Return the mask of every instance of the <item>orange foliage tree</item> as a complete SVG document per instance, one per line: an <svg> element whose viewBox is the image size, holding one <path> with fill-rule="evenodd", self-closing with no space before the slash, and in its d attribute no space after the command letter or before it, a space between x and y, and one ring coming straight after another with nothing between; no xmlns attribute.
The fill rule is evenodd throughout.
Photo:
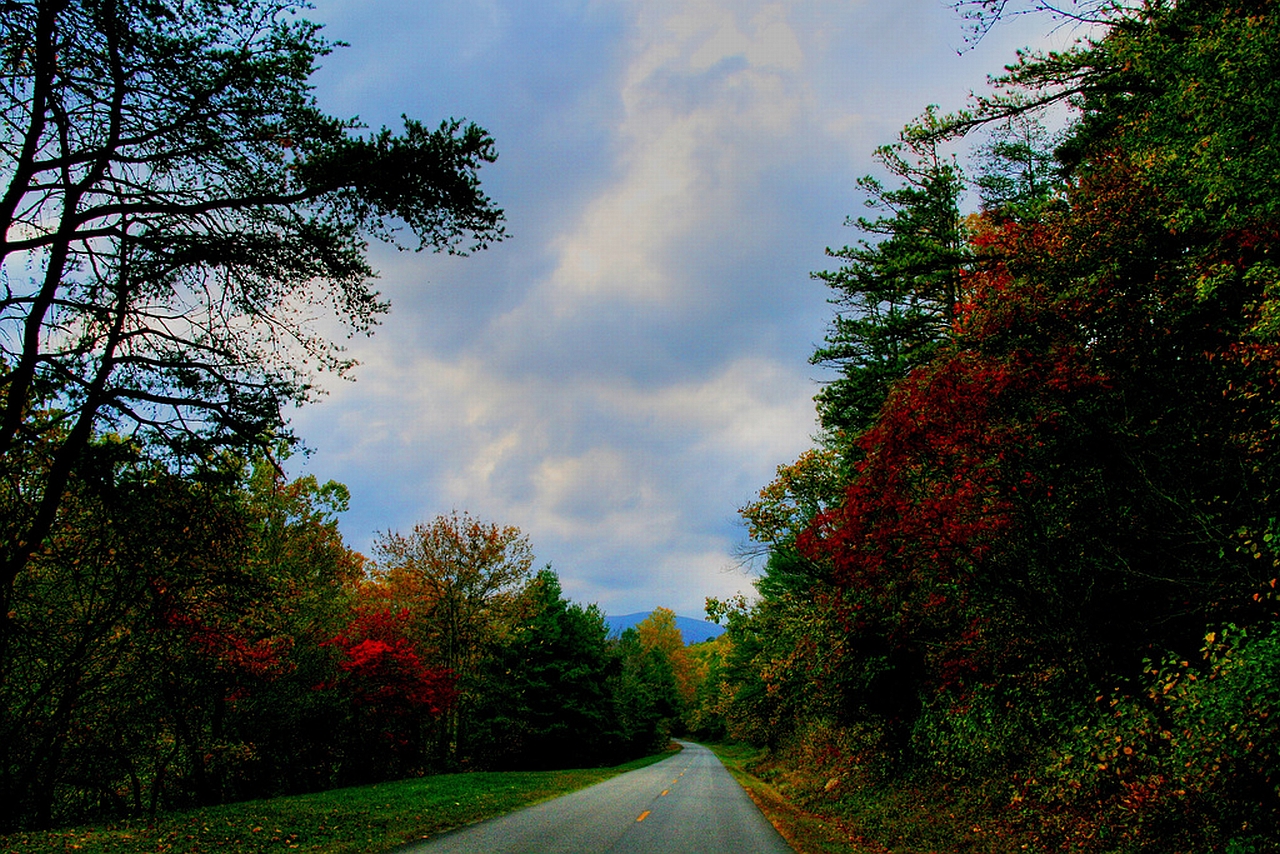
<svg viewBox="0 0 1280 854"><path fill-rule="evenodd" d="M479 665L489 646L505 635L520 589L530 580L533 557L527 538L517 528L483 521L464 513L454 512L414 526L410 533L386 532L375 542L371 581L361 590L362 599L408 613L409 632L434 663L456 675L458 700L449 710L440 747L442 758L456 763L465 751L467 719L483 688Z"/></svg>

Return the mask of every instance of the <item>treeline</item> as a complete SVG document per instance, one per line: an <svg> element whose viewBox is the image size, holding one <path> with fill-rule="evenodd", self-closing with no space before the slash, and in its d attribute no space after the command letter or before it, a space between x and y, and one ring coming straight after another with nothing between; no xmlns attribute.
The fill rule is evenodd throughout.
<svg viewBox="0 0 1280 854"><path fill-rule="evenodd" d="M877 155L891 179L861 182L873 214L853 221L863 237L830 253L835 269L817 274L832 288L837 317L814 359L839 371L816 398L824 430L819 445L792 463L742 512L769 557L756 602L711 602L711 612L728 622L727 645L707 694L731 736L767 746L809 802L854 817L881 792L904 789L981 801L988 836L961 829L980 850L1002 850L995 829L1038 851L1280 851L1280 506L1280 124L1280 15L1274 1L1078 3L1069 8L1094 35L1061 53L1021 55L969 112L944 117L932 109ZM965 169L948 145L985 130ZM1005 4L962 3L984 27Z"/></svg>
<svg viewBox="0 0 1280 854"><path fill-rule="evenodd" d="M497 157L493 139L479 126L452 118L432 127L406 117L400 133L326 115L308 81L319 59L334 49L293 0L16 0L0 5L0 116L0 579L0 829L38 826L373 779L479 759L465 725L482 702L496 702L486 668L498 649L514 656L523 615L537 631L559 630L582 645L584 682L624 681L596 666L611 659L596 617L561 600L551 575L531 576L525 563L478 599L495 610L448 635L457 646L441 653L438 620L406 604L381 602L360 558L343 545L332 519L347 500L343 488L306 479L287 484L265 459L291 440L282 411L317 394L317 374L351 369L341 336L371 331L388 307L373 288L369 241L458 254L504 238L503 213L482 191L478 171ZM645 740L637 730L586 730L583 744L624 753ZM537 724L488 763L536 755Z"/></svg>
<svg viewBox="0 0 1280 854"><path fill-rule="evenodd" d="M528 543L516 530L454 514L381 539L369 562L345 546L334 521L348 499L343 486L284 478L274 463L293 440L282 412L317 395L317 375L351 370L341 337L370 332L389 307L373 287L369 242L458 254L480 250L505 237L504 214L482 190L479 171L498 156L485 129L457 118L431 126L406 117L399 133L322 112L309 79L319 59L335 49L294 0L15 0L0 5L0 115L0 567L0 832L456 769L604 764L658 747L684 710L690 683L663 614L635 633L610 641L598 610L566 601L550 568L535 573Z"/></svg>
<svg viewBox="0 0 1280 854"><path fill-rule="evenodd" d="M289 482L265 459L252 464L232 457L198 475L181 476L144 460L126 443L107 437L92 445L92 464L75 479L59 523L14 587L3 642L4 679L0 683L0 793L6 830L155 813L164 810L462 769L537 769L611 764L661 747L682 710L689 677L672 612L660 611L620 639L611 639L599 610L568 602L552 569L535 571L527 539L516 530L455 513L380 539L370 562L344 544L335 523L348 498L343 486L304 478Z"/></svg>

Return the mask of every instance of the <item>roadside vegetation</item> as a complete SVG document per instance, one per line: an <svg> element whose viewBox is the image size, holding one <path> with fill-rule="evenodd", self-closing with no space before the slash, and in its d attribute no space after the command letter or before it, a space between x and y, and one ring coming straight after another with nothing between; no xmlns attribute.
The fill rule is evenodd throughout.
<svg viewBox="0 0 1280 854"><path fill-rule="evenodd" d="M923 775L917 780L901 779L885 786L840 792L841 779L822 776L825 770L798 767L787 753L770 752L767 748L735 743L710 746L773 824L799 854L925 854L935 852L969 852L987 854L1014 854L1033 849L1029 837L981 792L967 786L951 784Z"/></svg>
<svg viewBox="0 0 1280 854"><path fill-rule="evenodd" d="M447 774L323 792L168 813L153 818L0 836L0 853L74 851L96 854L139 854L143 852L247 852L296 851L302 854L351 854L392 850L400 845L489 818L574 791L668 757L665 752L614 767L575 770Z"/></svg>
<svg viewBox="0 0 1280 854"><path fill-rule="evenodd" d="M709 612L728 626L700 695L699 726L762 750L744 766L798 807L850 827L856 851L1280 852L1280 480L1280 128L1266 117L1280 101L1280 7L1268 0L1123 3L1081 1L1065 4L960 2L979 35L1005 15L1038 9L1048 25L1079 26L1080 42L1059 54L1021 53L967 111L946 116L932 107L877 154L884 171L861 182L871 214L851 221L859 239L829 252L833 268L815 274L831 287L836 316L813 360L836 370L816 399L824 431L813 449L787 465L742 512L765 561L756 601L709 602Z"/></svg>
<svg viewBox="0 0 1280 854"><path fill-rule="evenodd" d="M708 745L787 842L800 854L838 854L876 850L861 847L861 840L833 816L810 811L797 803L794 793L786 793L760 775L763 771L760 764L768 755L764 748L738 743L714 743Z"/></svg>
<svg viewBox="0 0 1280 854"><path fill-rule="evenodd" d="M610 638L599 610L566 601L552 569L532 570L527 542L518 531L455 513L385 540L372 563L344 546L334 520L346 497L342 486L305 479L286 484L267 461L225 469L221 479L177 477L127 459L114 470L108 494L80 493L34 564L15 586L9 620L0 775L7 806L0 824L5 832L128 819L145 824L170 811L460 771L540 771L613 765L661 749L685 705L677 683L683 646L669 611L659 613L618 638Z"/></svg>
<svg viewBox="0 0 1280 854"><path fill-rule="evenodd" d="M372 132L320 112L306 79L332 46L293 15L303 3L148 0L13 0L0 13L6 61L0 248L0 826L6 850L373 850L598 780L682 734L712 742L802 850L1267 854L1280 851L1280 130L1280 9L1276 0L956 1L979 37L1005 15L1038 11L1049 26L1080 26L1081 41L1058 54L1022 53L965 112L929 109L876 155L883 169L860 182L868 209L850 246L828 249L834 319L814 359L835 373L815 399L823 432L741 511L764 564L755 598L707 602L725 635L687 648L667 609L612 639L598 609L569 601L519 530L457 511L381 536L369 557L352 551L337 531L346 488L281 474L293 442L280 412L313 396L317 374L348 369L340 348L302 321L324 307L351 333L368 332L383 311L364 255L370 239L463 253L503 238L502 212L480 191L478 171L497 156L488 134L461 121Z"/></svg>

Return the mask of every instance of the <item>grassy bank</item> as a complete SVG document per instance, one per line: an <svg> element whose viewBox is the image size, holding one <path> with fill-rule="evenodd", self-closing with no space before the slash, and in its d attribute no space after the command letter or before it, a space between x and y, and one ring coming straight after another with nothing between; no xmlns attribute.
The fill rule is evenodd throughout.
<svg viewBox="0 0 1280 854"><path fill-rule="evenodd" d="M857 787L837 779L815 779L812 769L801 770L770 755L764 749L734 744L708 744L798 854L936 854L940 852L971 854L1024 854L1031 839L997 816L984 793L935 784L919 786L903 780L894 785Z"/></svg>
<svg viewBox="0 0 1280 854"><path fill-rule="evenodd" d="M1007 806L1007 786L970 786L923 777L898 779L890 783L860 785L848 778L829 778L815 769L814 763L798 761L794 756L771 755L765 749L736 745L709 745L799 854L1024 854L1029 850L1044 850L1043 840L1030 828L1015 821Z"/></svg>
<svg viewBox="0 0 1280 854"><path fill-rule="evenodd" d="M708 744L715 753L792 847L801 854L878 854L886 849L861 836L850 826L833 815L817 813L801 807L789 797L788 793L755 773L766 754L764 749L738 744Z"/></svg>
<svg viewBox="0 0 1280 854"><path fill-rule="evenodd" d="M159 816L153 821L137 821L0 836L0 851L4 854L75 851L87 854L137 852L311 852L315 854L386 851L404 843L498 815L580 789L667 757L666 753L610 768L536 772L476 773L442 775L320 793L233 804Z"/></svg>

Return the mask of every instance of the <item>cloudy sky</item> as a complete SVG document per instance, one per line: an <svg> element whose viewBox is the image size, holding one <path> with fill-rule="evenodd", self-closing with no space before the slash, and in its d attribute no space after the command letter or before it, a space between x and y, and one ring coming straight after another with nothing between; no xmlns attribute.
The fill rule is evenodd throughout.
<svg viewBox="0 0 1280 854"><path fill-rule="evenodd" d="M482 173L486 190L506 210L510 239L470 258L374 251L392 312L373 338L353 341L357 382L327 381L328 397L294 414L294 427L315 453L295 470L346 483L353 494L342 528L351 546L367 553L377 531L400 530L454 509L521 528L540 561L554 565L569 597L620 615L661 605L701 617L704 597L750 593L752 577L735 556L746 541L736 510L810 443L815 427L812 398L823 373L806 362L831 317L824 287L808 275L827 266L822 250L856 240L843 219L863 212L854 179L876 169L870 153L931 103L955 110L1022 46L1041 43L1050 22L1030 17L997 28L976 49L965 49L963 22L943 0L462 0L317 0L311 17L349 46L328 57L314 81L321 104L332 113L395 128L402 113L432 124L450 115L476 121L496 137L501 159Z"/></svg>

